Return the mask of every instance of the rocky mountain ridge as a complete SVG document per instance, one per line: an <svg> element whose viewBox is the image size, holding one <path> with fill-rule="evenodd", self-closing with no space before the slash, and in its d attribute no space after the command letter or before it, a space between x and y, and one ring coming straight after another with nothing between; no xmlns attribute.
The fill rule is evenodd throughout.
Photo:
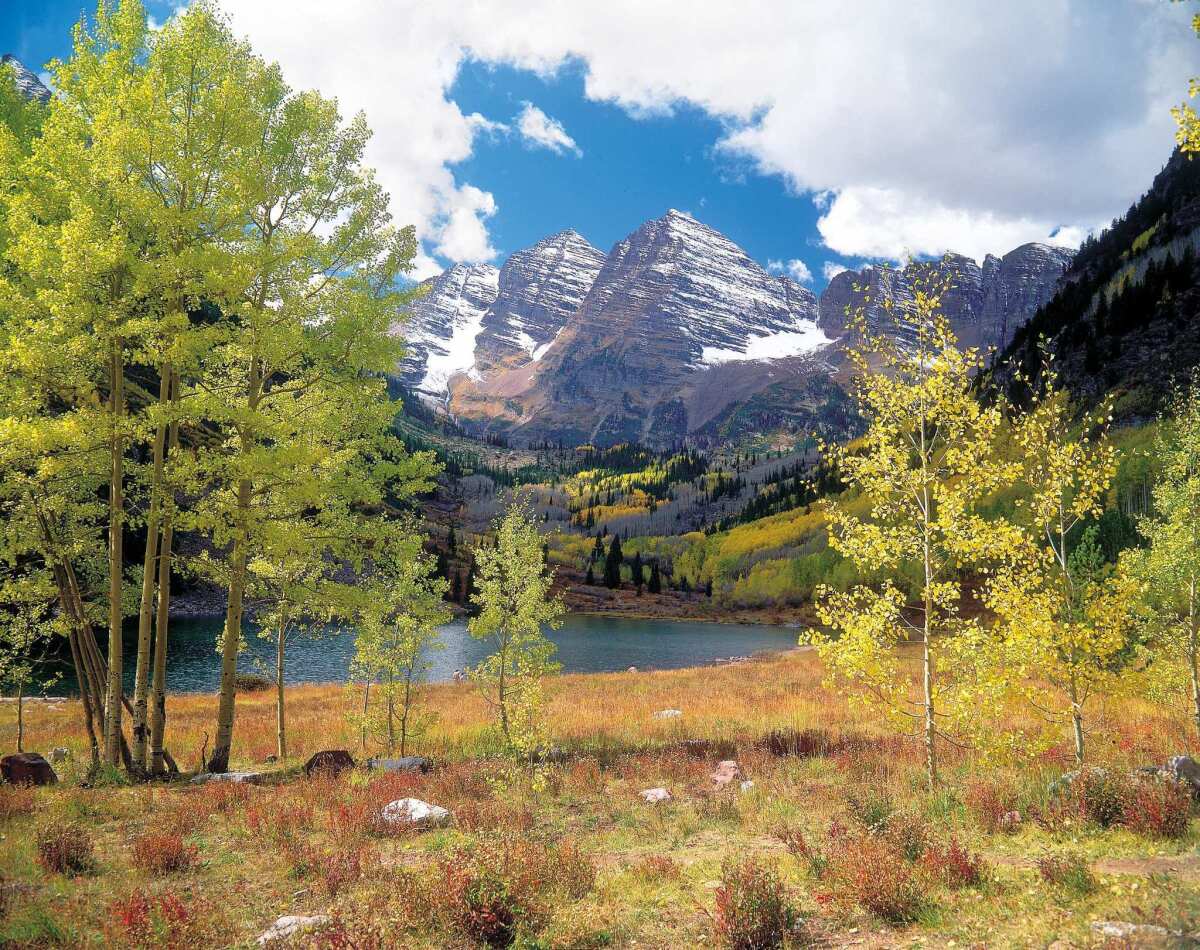
<svg viewBox="0 0 1200 950"><path fill-rule="evenodd" d="M428 282L429 293L414 305L408 324L396 328L410 343L410 353L398 375L407 386L478 432L501 432L516 442L610 443L631 440L664 446L688 439L721 439L744 429L782 424L821 428L823 420L846 421L844 393L830 383L838 374L840 355L834 342L845 333L845 311L870 294L872 311L882 330L885 295L902 307L910 300L916 266L945 272L954 286L943 307L966 344L999 347L1050 297L1071 256L1066 250L1031 243L979 264L960 255L901 269L870 267L837 275L820 297L787 277L768 273L728 238L682 211L670 210L663 217L648 221L604 255L574 231L563 231L511 256L500 270L488 264L458 265Z"/></svg>
<svg viewBox="0 0 1200 950"><path fill-rule="evenodd" d="M12 54L4 54L0 59L0 63L9 67L12 73L17 88L24 96L45 103L51 98L51 92L36 75Z"/></svg>

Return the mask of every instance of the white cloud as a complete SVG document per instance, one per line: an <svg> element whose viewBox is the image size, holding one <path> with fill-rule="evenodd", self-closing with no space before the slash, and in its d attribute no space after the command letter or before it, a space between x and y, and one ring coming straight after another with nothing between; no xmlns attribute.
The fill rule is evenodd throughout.
<svg viewBox="0 0 1200 950"><path fill-rule="evenodd" d="M492 138L507 134L510 130L509 126L503 122L491 120L476 111L465 117L469 126L475 133L479 133Z"/></svg>
<svg viewBox="0 0 1200 950"><path fill-rule="evenodd" d="M804 261L799 259L793 259L786 262L776 259L770 259L768 263L768 271L774 273L786 273L795 281L802 284L811 283L813 279L812 272Z"/></svg>
<svg viewBox="0 0 1200 950"><path fill-rule="evenodd" d="M523 107L516 119L517 129L526 143L533 147L545 148L558 154L570 152L579 157L583 154L575 141L566 131L561 122L549 116L536 106L529 102L524 102Z"/></svg>
<svg viewBox="0 0 1200 950"><path fill-rule="evenodd" d="M847 271L849 269L845 264L835 261L825 261L822 267L822 274L826 281L831 280L840 273Z"/></svg>
<svg viewBox="0 0 1200 950"><path fill-rule="evenodd" d="M368 153L390 193L396 220L416 223L426 247L486 259L494 254L486 225L496 205L456 176L455 165L470 155L476 135L500 131L463 112L447 95L465 60L507 64L549 76L566 63L580 64L588 98L615 103L635 115L663 114L686 102L719 119L727 131L716 148L818 200L822 235L836 253L852 256L997 251L1056 232L1062 241L1120 213L1149 183L1174 144L1168 107L1184 97L1197 52L1184 5L1161 3L1096 4L1090 0L962 0L862 0L850 18L839 5L768 0L690 3L685 17L670 0L496 0L487 4L433 4L410 0L364 0L338 5L320 0L224 0L237 30L247 33L261 54L280 61L291 84L337 96L347 114L363 108L376 134ZM573 139L560 127L559 149L572 151Z"/></svg>

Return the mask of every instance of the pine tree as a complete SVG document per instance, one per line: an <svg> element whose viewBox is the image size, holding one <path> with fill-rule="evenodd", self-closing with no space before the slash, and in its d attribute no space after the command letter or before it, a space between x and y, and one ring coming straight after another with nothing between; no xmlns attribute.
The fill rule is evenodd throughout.
<svg viewBox="0 0 1200 950"><path fill-rule="evenodd" d="M645 582L642 559L641 559L640 551L635 553L632 563L631 570L631 581L636 587L641 588Z"/></svg>
<svg viewBox="0 0 1200 950"><path fill-rule="evenodd" d="M623 562L623 556L619 535L614 535L605 561L604 576L605 586L611 589L618 589L621 585L621 570Z"/></svg>
<svg viewBox="0 0 1200 950"><path fill-rule="evenodd" d="M656 560L652 562L648 586L648 591L653 594L657 594L661 593L661 576L659 562Z"/></svg>
<svg viewBox="0 0 1200 950"><path fill-rule="evenodd" d="M585 583L589 586L595 586L595 578L593 566L589 563L586 574Z"/></svg>

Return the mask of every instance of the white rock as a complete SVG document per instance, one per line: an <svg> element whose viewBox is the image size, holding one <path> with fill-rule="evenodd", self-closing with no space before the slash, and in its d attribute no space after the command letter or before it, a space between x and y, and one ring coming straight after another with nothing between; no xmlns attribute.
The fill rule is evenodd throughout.
<svg viewBox="0 0 1200 950"><path fill-rule="evenodd" d="M644 790L640 794L641 798L648 803L657 803L671 801L673 795L665 788L660 787Z"/></svg>
<svg viewBox="0 0 1200 950"><path fill-rule="evenodd" d="M753 788L755 784L753 780L746 780L740 783L740 790L744 793L749 791Z"/></svg>
<svg viewBox="0 0 1200 950"><path fill-rule="evenodd" d="M258 772L226 772L224 773L201 773L193 777L191 781L192 784L205 784L211 782L223 782L243 784L261 784L265 779L266 773Z"/></svg>
<svg viewBox="0 0 1200 950"><path fill-rule="evenodd" d="M665 709L654 713L652 718L659 719L668 719L681 717L683 714L681 710L677 709Z"/></svg>
<svg viewBox="0 0 1200 950"><path fill-rule="evenodd" d="M300 934L310 932L326 925L329 921L329 917L325 915L306 916L302 915L288 915L279 917L270 928L257 938L258 945L263 945Z"/></svg>
<svg viewBox="0 0 1200 950"><path fill-rule="evenodd" d="M1135 940L1139 938L1164 938L1172 935L1165 927L1149 924L1137 924L1129 922L1113 921L1092 921L1091 928L1093 933L1106 939L1125 940Z"/></svg>
<svg viewBox="0 0 1200 950"><path fill-rule="evenodd" d="M415 798L405 798L391 802L382 809L382 818L389 823L406 823L419 827L438 827L449 822L451 815L447 809Z"/></svg>

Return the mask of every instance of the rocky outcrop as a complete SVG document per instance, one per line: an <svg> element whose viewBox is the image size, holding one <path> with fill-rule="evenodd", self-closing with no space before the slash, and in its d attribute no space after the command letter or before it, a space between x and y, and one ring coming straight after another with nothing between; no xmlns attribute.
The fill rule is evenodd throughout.
<svg viewBox="0 0 1200 950"><path fill-rule="evenodd" d="M52 95L50 91L34 73L12 54L5 54L0 58L0 62L10 69L19 92L26 97L45 103L49 101Z"/></svg>
<svg viewBox="0 0 1200 950"><path fill-rule="evenodd" d="M1002 350L1011 340L1014 332L1053 296L1074 255L1069 250L1030 242L1000 257L988 254L981 267L974 260L952 253L937 261L912 263L901 269L870 267L857 271L845 271L835 276L820 299L820 326L830 336L844 336L848 315L863 307L870 327L876 331L895 332L898 325L892 314L912 306L914 288L946 287L940 306L963 346Z"/></svg>

